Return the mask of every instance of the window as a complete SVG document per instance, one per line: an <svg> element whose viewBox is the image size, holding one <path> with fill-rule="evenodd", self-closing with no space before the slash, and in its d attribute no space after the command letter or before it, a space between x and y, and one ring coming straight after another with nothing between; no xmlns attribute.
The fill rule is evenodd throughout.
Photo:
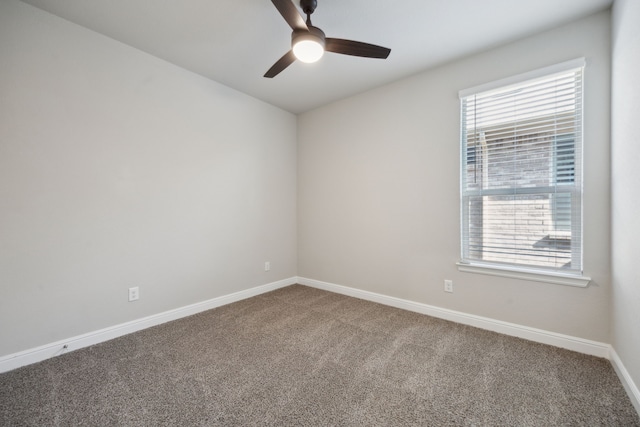
<svg viewBox="0 0 640 427"><path fill-rule="evenodd" d="M516 270L539 271L543 273L582 275L582 78L585 60L578 60L481 87L461 92L461 208L462 264L495 267Z"/></svg>

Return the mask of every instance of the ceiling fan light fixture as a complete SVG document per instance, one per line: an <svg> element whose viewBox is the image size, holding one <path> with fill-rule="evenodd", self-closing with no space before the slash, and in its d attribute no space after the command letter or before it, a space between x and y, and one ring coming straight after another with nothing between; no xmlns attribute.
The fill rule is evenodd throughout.
<svg viewBox="0 0 640 427"><path fill-rule="evenodd" d="M311 28L309 32L305 31L301 32L295 31L292 37L292 49L296 58L302 62L311 63L318 61L324 54L325 45L324 34L320 31L311 31ZM318 32L318 34L314 34L314 32Z"/></svg>
<svg viewBox="0 0 640 427"><path fill-rule="evenodd" d="M302 40L293 45L293 51L296 58L302 62L309 63L313 63L318 61L322 57L324 53L324 49L317 41L309 40Z"/></svg>
<svg viewBox="0 0 640 427"><path fill-rule="evenodd" d="M297 60L308 63L317 62L323 55L325 50L334 53L362 57L386 59L392 50L384 47L351 40L332 38L326 38L324 32L319 28L312 25L311 17L317 5L317 0L299 0L300 6L306 16L306 22L292 0L271 0L278 11L292 29L291 42L292 49L275 62L269 70L264 74L264 78L273 78Z"/></svg>

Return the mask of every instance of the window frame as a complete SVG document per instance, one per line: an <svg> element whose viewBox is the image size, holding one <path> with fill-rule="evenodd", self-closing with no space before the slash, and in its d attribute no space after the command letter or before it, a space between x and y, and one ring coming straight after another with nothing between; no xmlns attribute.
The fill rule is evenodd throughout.
<svg viewBox="0 0 640 427"><path fill-rule="evenodd" d="M461 261L457 262L458 270L463 272L484 274L572 286L586 287L591 279L583 274L584 266L582 262L583 256L582 197L583 193L582 180L579 181L580 186L577 190L581 193L577 199L572 195L572 204L576 199L580 202L579 220L580 234L579 253L572 251L571 257L580 256L581 271L567 271L539 266L529 266L487 261L464 259L465 236L469 245L468 236L464 221L469 218L465 214L465 197L469 197L470 191L465 192L463 176L466 172L467 162L467 155L470 147L461 139L465 138L466 129L462 129L465 111L460 107L460 134L461 138L460 153L460 204ZM484 92L504 88L531 80L575 69L582 68L582 76L583 82L586 63L584 57L510 77L460 91L459 96L462 104L463 98ZM510 188L506 190L498 189L484 191L483 195L493 194L497 195L506 193L510 195L527 192L526 188L516 189ZM558 166L557 140L568 134L558 134L554 136L552 168L555 173ZM576 173L582 175L582 161L574 165L571 181L575 180ZM479 161L479 155L476 151L473 161L475 167ZM582 128L576 130L582 138ZM582 143L580 149L584 148L584 140L580 139ZM584 99L584 82L582 88L582 96ZM581 115L585 111L582 105ZM556 223L555 214L552 222ZM575 144L576 138L575 133L573 139ZM575 188L570 194L575 193ZM474 145L475 150L479 149Z"/></svg>

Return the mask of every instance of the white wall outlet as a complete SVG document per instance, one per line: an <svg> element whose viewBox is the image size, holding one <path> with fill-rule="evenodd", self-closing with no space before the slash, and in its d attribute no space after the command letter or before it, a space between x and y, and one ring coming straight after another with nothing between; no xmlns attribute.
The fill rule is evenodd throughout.
<svg viewBox="0 0 640 427"><path fill-rule="evenodd" d="M270 265L270 261L269 263L268 261L264 263L264 270L266 271L270 271L271 266Z"/></svg>
<svg viewBox="0 0 640 427"><path fill-rule="evenodd" d="M452 280L444 280L444 291L452 293L453 291L453 284Z"/></svg>
<svg viewBox="0 0 640 427"><path fill-rule="evenodd" d="M132 287L128 289L128 293L129 297L128 300L129 302L138 300L139 298L139 287Z"/></svg>

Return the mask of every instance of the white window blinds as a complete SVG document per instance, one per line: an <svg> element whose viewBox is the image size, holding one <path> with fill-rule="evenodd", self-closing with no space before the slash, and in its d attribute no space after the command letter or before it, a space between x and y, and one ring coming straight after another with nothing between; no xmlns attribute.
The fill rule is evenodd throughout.
<svg viewBox="0 0 640 427"><path fill-rule="evenodd" d="M538 72L535 78L526 78L495 88L466 91L461 94L461 210L462 263L501 265L548 270L581 275L582 269L582 80L584 66L582 60L577 67L575 62L552 71Z"/></svg>

